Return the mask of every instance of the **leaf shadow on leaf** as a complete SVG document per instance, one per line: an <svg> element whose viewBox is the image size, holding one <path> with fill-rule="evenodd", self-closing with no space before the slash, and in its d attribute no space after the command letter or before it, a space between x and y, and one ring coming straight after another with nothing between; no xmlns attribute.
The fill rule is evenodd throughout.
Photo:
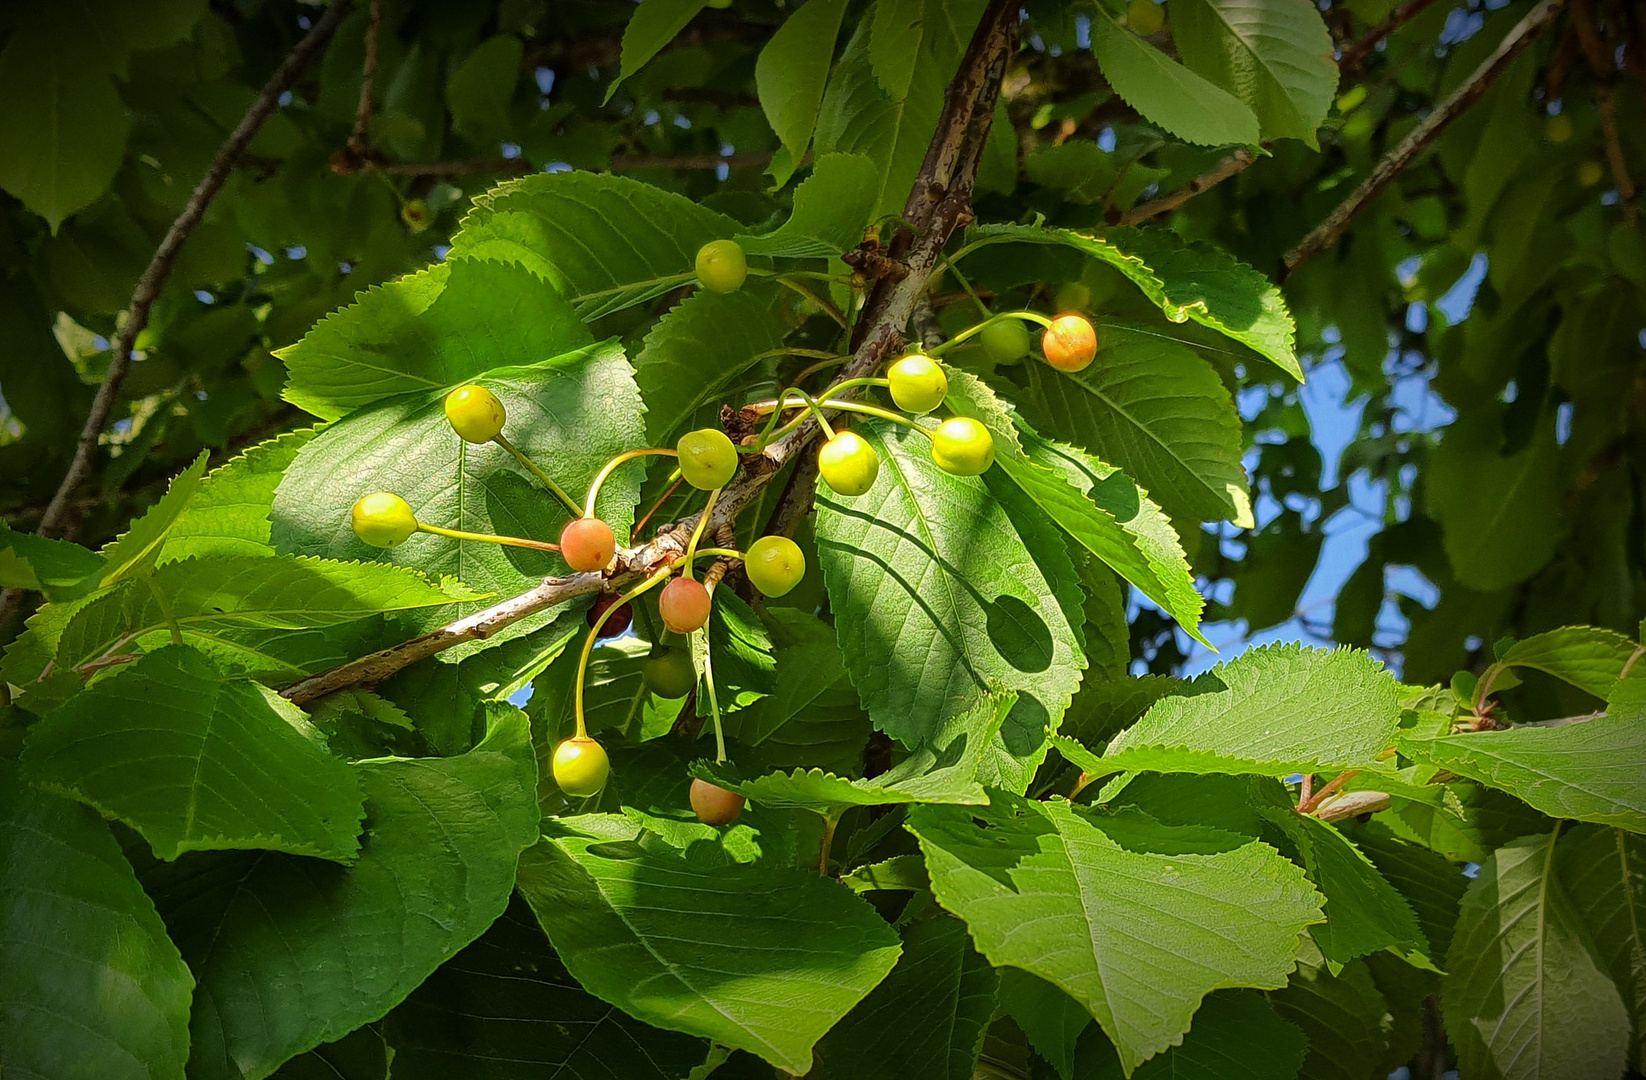
<svg viewBox="0 0 1646 1080"><path fill-rule="evenodd" d="M1051 725L1051 716L1045 705L1030 693L1020 691L1018 698L1002 725L999 735L1004 746L1014 757L1025 757L1038 751L1045 742Z"/></svg>
<svg viewBox="0 0 1646 1080"><path fill-rule="evenodd" d="M1052 632L1042 617L1020 598L1005 593L991 601L972 585L963 571L913 532L898 528L882 518L838 504L833 507L834 513L868 522L871 526L896 534L899 544L912 546L944 571L949 581L960 584L985 613L988 638L1002 659L1018 670L1033 673L1049 670L1053 659ZM867 543L848 545L819 537L819 550L838 550L855 559L872 562L901 587L956 652L979 687L986 688L986 681L972 670L967 646L926 599L917 583L912 582L889 561L873 551Z"/></svg>

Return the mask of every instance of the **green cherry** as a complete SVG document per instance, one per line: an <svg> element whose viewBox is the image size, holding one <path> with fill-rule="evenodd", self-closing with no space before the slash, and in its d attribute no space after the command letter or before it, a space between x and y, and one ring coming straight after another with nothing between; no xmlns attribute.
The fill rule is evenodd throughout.
<svg viewBox="0 0 1646 1080"><path fill-rule="evenodd" d="M610 767L608 755L598 741L587 737L573 737L563 741L553 750L552 773L557 785L569 796L585 798L595 795L604 787L609 775Z"/></svg>
<svg viewBox="0 0 1646 1080"><path fill-rule="evenodd" d="M879 462L874 450L862 437L849 430L839 432L821 447L818 458L820 475L834 492L847 496L860 496L871 489L878 474Z"/></svg>
<svg viewBox="0 0 1646 1080"><path fill-rule="evenodd" d="M990 323L979 335L986 351L991 359L1000 364L1011 364L1028 355L1031 347L1031 339L1029 333L1020 320L1013 318Z"/></svg>
<svg viewBox="0 0 1646 1080"><path fill-rule="evenodd" d="M388 492L376 492L363 497L354 504L351 513L352 528L359 539L373 547L390 548L400 545L417 530L418 522L409 504L399 496Z"/></svg>
<svg viewBox="0 0 1646 1080"><path fill-rule="evenodd" d="M725 486L736 472L738 459L735 447L724 432L714 429L701 429L684 434L677 442L681 474L688 484L700 490L712 490Z"/></svg>
<svg viewBox="0 0 1646 1080"><path fill-rule="evenodd" d="M745 559L745 570L752 584L766 597L777 598L789 593L804 577L806 566L803 552L794 541L786 537L773 535L759 538L750 546Z"/></svg>
<svg viewBox="0 0 1646 1080"><path fill-rule="evenodd" d="M951 474L965 476L979 475L987 470L994 462L994 449L992 437L984 425L970 417L953 417L943 422L933 433L932 458L939 467Z"/></svg>
<svg viewBox="0 0 1646 1080"><path fill-rule="evenodd" d="M892 364L888 372L890 394L899 408L909 413L923 414L937 407L945 398L948 386L947 378L939 364L923 353L913 352L902 357Z"/></svg>
<svg viewBox="0 0 1646 1080"><path fill-rule="evenodd" d="M694 779L690 787L689 798L694 812L701 823L717 827L730 824L740 816L745 804L745 797L726 790L701 779Z"/></svg>
<svg viewBox="0 0 1646 1080"><path fill-rule="evenodd" d="M697 676L691 657L685 649L671 648L642 660L640 665L642 681L651 692L661 698L670 699L684 698L696 686Z"/></svg>
<svg viewBox="0 0 1646 1080"><path fill-rule="evenodd" d="M747 277L747 265L743 249L733 240L716 240L702 246L697 253L695 260L695 274L702 287L717 293L729 293L739 290Z"/></svg>
<svg viewBox="0 0 1646 1080"><path fill-rule="evenodd" d="M1163 28L1165 21L1164 8L1152 0L1131 0L1127 8L1127 24L1141 35L1148 36L1155 34Z"/></svg>
<svg viewBox="0 0 1646 1080"><path fill-rule="evenodd" d="M583 572L604 570L610 563L615 554L616 546L615 536L610 526L601 519L592 517L573 518L563 529L559 541L562 557L573 571Z"/></svg>

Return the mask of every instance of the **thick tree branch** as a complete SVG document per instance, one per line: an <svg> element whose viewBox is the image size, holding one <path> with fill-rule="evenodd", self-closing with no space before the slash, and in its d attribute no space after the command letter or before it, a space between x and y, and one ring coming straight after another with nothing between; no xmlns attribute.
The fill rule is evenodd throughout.
<svg viewBox="0 0 1646 1080"><path fill-rule="evenodd" d="M1511 31L1465 83L1438 105L1399 145L1376 164L1371 173L1328 217L1283 257L1282 278L1336 243L1352 219L1414 160L1455 119L1481 98L1497 78L1554 22L1565 0L1543 0Z"/></svg>
<svg viewBox="0 0 1646 1080"><path fill-rule="evenodd" d="M332 37L354 0L335 0L278 67L216 155L179 216L175 219L138 282L124 320L113 342L111 362L81 432L72 462L35 531L41 536L59 537L74 519L79 491L90 477L102 435L131 364L132 345L144 327L182 247L197 226L248 145L277 106L279 97L295 83L296 79ZM0 595L0 626L8 620L21 597L15 589Z"/></svg>
<svg viewBox="0 0 1646 1080"><path fill-rule="evenodd" d="M838 382L872 372L897 343L918 302L925 296L932 272L951 233L969 214L969 199L1006 64L1016 44L1015 0L992 0L948 91L938 130L905 209L905 220L912 228L900 235L910 239L900 257L908 273L896 282L882 278L874 285L851 362L841 371ZM281 693L299 706L349 686L376 684L414 662L464 642L484 638L528 616L593 591L616 591L683 553L697 520L695 515L663 528L649 544L619 551L611 577L593 573L546 579L532 590L441 629L295 683ZM781 468L811 446L819 431L811 420L769 445L761 455L745 459L741 473L722 491L706 526L711 535L731 526Z"/></svg>

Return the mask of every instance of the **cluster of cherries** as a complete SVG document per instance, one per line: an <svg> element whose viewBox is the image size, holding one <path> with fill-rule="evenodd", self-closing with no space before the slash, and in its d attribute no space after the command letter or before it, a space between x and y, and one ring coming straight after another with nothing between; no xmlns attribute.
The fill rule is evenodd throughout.
<svg viewBox="0 0 1646 1080"><path fill-rule="evenodd" d="M801 548L785 536L761 536L745 551L698 545L719 493L736 475L740 453L757 453L812 415L827 436L817 455L820 476L833 492L851 498L871 491L879 472L879 459L870 443L854 431L831 427L824 411L865 414L897 422L931 439L931 460L947 474L979 476L993 464L995 453L990 431L974 418L954 416L929 429L910 418L936 410L948 393L948 379L934 356L976 334L997 361L1019 360L1031 351L1025 321L1043 325L1042 352L1053 368L1073 372L1090 365L1098 349L1093 325L1078 313L1048 317L1027 311L994 316L928 353L915 349L892 362L884 378L850 379L831 386L820 401L795 387L749 411L770 416L764 430L738 448L722 430L707 428L685 433L673 447L632 450L616 455L597 472L582 503L577 502L503 435L508 413L494 393L477 383L460 386L445 396L444 412L454 432L468 444L495 443L512 455L572 513L556 543L443 528L419 521L410 505L397 494L379 491L364 496L352 506L352 528L361 541L380 548L396 547L418 532L558 553L573 572L603 572L612 568L618 546L612 527L595 513L600 487L618 466L642 456L675 457L678 479L709 496L683 556L653 571L640 585L591 611L592 627L582 649L575 690L575 733L556 746L552 761L553 777L566 795L585 798L598 794L608 779L611 763L602 745L587 734L583 702L587 668L595 640L627 603L660 584L657 609L667 631L684 636L703 630L710 617L713 586L692 578L692 564L699 556L741 560L750 583L766 597L783 597L801 581L807 568ZM695 275L701 286L721 293L740 289L749 272L740 246L724 239L706 245L697 253ZM697 685L697 669L683 649L667 649L644 660L641 673L648 689L664 698L682 698ZM742 813L743 797L701 780L693 780L689 799L700 821L713 825L729 824ZM868 385L885 388L902 413L832 395ZM705 678L722 762L726 758L712 678L705 663Z"/></svg>

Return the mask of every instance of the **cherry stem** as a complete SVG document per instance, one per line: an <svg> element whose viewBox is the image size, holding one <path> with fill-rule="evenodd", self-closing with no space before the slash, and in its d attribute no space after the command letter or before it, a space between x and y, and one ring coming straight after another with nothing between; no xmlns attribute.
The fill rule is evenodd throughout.
<svg viewBox="0 0 1646 1080"><path fill-rule="evenodd" d="M152 573L146 579L164 621L170 633L171 640L174 645L183 645L183 640L179 624L169 601Z"/></svg>
<svg viewBox="0 0 1646 1080"><path fill-rule="evenodd" d="M1022 310L997 314L965 330L949 340L929 350L929 355L935 357L941 356L952 348L963 343L992 325L1007 319L1016 319L1037 324L1048 329L1052 325L1052 319L1038 312Z"/></svg>
<svg viewBox="0 0 1646 1080"><path fill-rule="evenodd" d="M819 875L823 877L829 876L830 858L833 840L838 823L838 817L834 815L825 815L823 819L823 831L820 844L819 869Z"/></svg>
<svg viewBox="0 0 1646 1080"><path fill-rule="evenodd" d="M734 549L717 547L698 548L695 554L699 556L710 556L740 560L746 560L746 555L742 552Z"/></svg>
<svg viewBox="0 0 1646 1080"><path fill-rule="evenodd" d="M672 275L666 275L618 285L610 288L579 295L570 299L572 304L578 304L590 300L656 285L665 285L684 284L695 279L695 272L686 272Z"/></svg>
<svg viewBox="0 0 1646 1080"><path fill-rule="evenodd" d="M595 477L589 489L582 516L595 517L598 493L604 482L615 469L626 462L644 456L665 456L678 458L678 452L672 449L656 448L648 448L628 451L619 454L606 463Z"/></svg>
<svg viewBox="0 0 1646 1080"><path fill-rule="evenodd" d="M951 265L947 268L948 273L952 274L977 306L985 318L991 317L991 311L972 286L966 276L961 273L956 266Z"/></svg>
<svg viewBox="0 0 1646 1080"><path fill-rule="evenodd" d="M577 503L537 465L500 433L491 440L508 452L541 482L569 509L573 516L580 516L581 510Z"/></svg>
<svg viewBox="0 0 1646 1080"><path fill-rule="evenodd" d="M786 275L782 275L775 278L778 283L816 304L832 319L844 329L849 329L849 324L846 316L830 299L819 296L811 290Z"/></svg>
<svg viewBox="0 0 1646 1080"><path fill-rule="evenodd" d="M722 489L717 488L710 492L704 509L699 516L698 520L687 546L681 571L683 577L689 578L693 561L696 556L698 543L701 538Z"/></svg>
<svg viewBox="0 0 1646 1080"><path fill-rule="evenodd" d="M559 552L560 548L558 544L534 540L490 534L485 534L444 528L420 522L416 525L418 531L460 540L467 540L553 552Z"/></svg>
<svg viewBox="0 0 1646 1080"><path fill-rule="evenodd" d="M724 764L728 760L712 666L712 651L706 626L696 632L702 635L702 642L704 661L704 682L708 693L717 751L716 764ZM711 597L712 610L712 593L718 582L708 586Z"/></svg>
<svg viewBox="0 0 1646 1080"><path fill-rule="evenodd" d="M811 375L828 368L840 366L854 358L849 354L841 356L834 356L823 360L804 369L793 378L792 383L798 385ZM799 352L794 355L803 355Z"/></svg>
<svg viewBox="0 0 1646 1080"><path fill-rule="evenodd" d="M1338 791L1351 779L1359 773L1359 769L1348 769L1341 773L1309 798L1301 802L1298 808L1298 812L1307 815L1312 814L1323 803Z"/></svg>
<svg viewBox="0 0 1646 1080"><path fill-rule="evenodd" d="M659 584L671 575L672 568L664 566L645 581L628 592L620 595L616 601L602 612L593 625L582 649L577 670L574 708L575 718L575 738L588 738L584 708L584 696L587 668L594 644L599 637L601 630L613 614L636 597Z"/></svg>
<svg viewBox="0 0 1646 1080"><path fill-rule="evenodd" d="M683 478L676 478L634 527L631 533L630 543L632 544L649 521L674 494L679 488L683 482Z"/></svg>

